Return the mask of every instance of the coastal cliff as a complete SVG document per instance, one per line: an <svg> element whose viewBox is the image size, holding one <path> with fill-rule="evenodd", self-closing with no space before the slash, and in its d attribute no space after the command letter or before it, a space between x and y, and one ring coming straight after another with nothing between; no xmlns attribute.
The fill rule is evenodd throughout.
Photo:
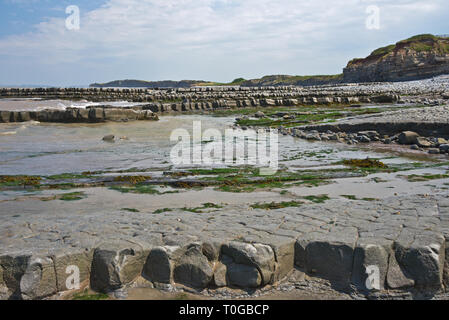
<svg viewBox="0 0 449 320"><path fill-rule="evenodd" d="M449 74L449 38L430 35L419 35L373 51L368 57L361 59L352 59L344 70L344 82L363 82L406 81L423 79L445 74Z"/></svg>

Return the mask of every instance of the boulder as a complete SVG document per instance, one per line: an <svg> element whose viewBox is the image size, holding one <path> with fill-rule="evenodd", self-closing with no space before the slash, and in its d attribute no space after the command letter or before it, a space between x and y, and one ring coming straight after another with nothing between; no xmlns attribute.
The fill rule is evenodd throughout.
<svg viewBox="0 0 449 320"><path fill-rule="evenodd" d="M260 287L263 283L262 279L261 274L258 269L254 266L245 265L243 264L232 263L227 266L227 275L228 283L230 286L242 288L255 288Z"/></svg>
<svg viewBox="0 0 449 320"><path fill-rule="evenodd" d="M346 243L325 241L311 241L306 248L306 269L308 273L313 274L326 279L337 281L348 282L351 275L353 258L353 253L354 251L352 247Z"/></svg>
<svg viewBox="0 0 449 320"><path fill-rule="evenodd" d="M445 252L445 241L444 236L422 233L416 236L412 244L408 245L404 245L401 243L395 243L395 257L399 265L405 272L408 276L414 280L417 287L425 289L437 289L441 288L443 279L444 260Z"/></svg>
<svg viewBox="0 0 449 320"><path fill-rule="evenodd" d="M181 254L176 260L173 272L174 281L178 283L196 288L204 288L208 286L212 279L213 275L213 271L208 259L203 253L200 245L196 244L192 244L177 254Z"/></svg>
<svg viewBox="0 0 449 320"><path fill-rule="evenodd" d="M8 111L0 111L0 122L2 122L6 123L10 122L11 117L11 113Z"/></svg>
<svg viewBox="0 0 449 320"><path fill-rule="evenodd" d="M448 153L449 151L449 144L443 144L439 146L440 151L444 153Z"/></svg>
<svg viewBox="0 0 449 320"><path fill-rule="evenodd" d="M20 255L8 255L0 257L0 297L3 299L24 299L28 300L35 299L41 299L52 295L57 292L57 282L52 259L46 256Z"/></svg>
<svg viewBox="0 0 449 320"><path fill-rule="evenodd" d="M213 282L215 286L219 288L228 286L227 275L227 266L224 264L220 262L218 262L216 266L213 278Z"/></svg>
<svg viewBox="0 0 449 320"><path fill-rule="evenodd" d="M417 144L417 138L420 136L415 132L410 131L406 131L399 134L398 139L398 141L399 143L404 145Z"/></svg>
<svg viewBox="0 0 449 320"><path fill-rule="evenodd" d="M107 248L98 248L94 250L91 272L90 284L92 289L101 292L107 293L112 292L121 288L125 285L130 283L141 274L148 252L137 248L110 249L114 246L108 244Z"/></svg>
<svg viewBox="0 0 449 320"><path fill-rule="evenodd" d="M416 143L419 147L424 148L430 148L433 144L426 139L422 137L417 137L416 139Z"/></svg>
<svg viewBox="0 0 449 320"><path fill-rule="evenodd" d="M27 264L25 271L20 280L20 286L21 298L25 300L32 300L41 299L57 293L57 282L53 260L48 257L30 257Z"/></svg>
<svg viewBox="0 0 449 320"><path fill-rule="evenodd" d="M348 227L335 227L328 233L314 232L307 234L305 238L297 240L295 246L295 265L312 275L326 279L338 284L346 286L350 284L353 266L354 250L358 235L357 229Z"/></svg>
<svg viewBox="0 0 449 320"><path fill-rule="evenodd" d="M152 282L157 283L169 284L173 283L173 264L172 258L174 254L180 247L166 246L164 247L157 247L153 248L150 252L143 268L142 275L148 280Z"/></svg>
<svg viewBox="0 0 449 320"><path fill-rule="evenodd" d="M202 253L207 258L209 262L213 262L217 260L219 255L219 249L216 248L221 246L219 245L215 245L211 243L207 242L204 242L201 247Z"/></svg>
<svg viewBox="0 0 449 320"><path fill-rule="evenodd" d="M367 290L369 291L374 289L383 290L385 286L385 283L388 267L389 249L386 249L383 245L376 243L373 244L369 243L365 244L359 243L354 251L354 262L351 281L359 290ZM368 278L368 272L370 274L370 278ZM377 279L371 277L378 277Z"/></svg>
<svg viewBox="0 0 449 320"><path fill-rule="evenodd" d="M395 289L404 289L412 287L415 285L415 281L400 267L397 261L394 253L390 255L389 260L388 270L387 274L386 281L388 288Z"/></svg>
<svg viewBox="0 0 449 320"><path fill-rule="evenodd" d="M278 241L274 241L271 245L275 254L277 265L274 281L278 281L282 279L288 275L294 268L295 262L295 240L288 238L283 238Z"/></svg>
<svg viewBox="0 0 449 320"><path fill-rule="evenodd" d="M259 244L250 244L239 242L232 242L226 245L223 245L222 249L222 253L232 258L235 264L239 264L256 268L260 273L263 285L268 284L273 282L274 278L274 273L276 270L276 265L275 256L273 250L270 246Z"/></svg>
<svg viewBox="0 0 449 320"><path fill-rule="evenodd" d="M8 299L21 299L20 282L22 277L25 273L27 264L31 256L27 255L17 256L15 255L0 256L0 268L2 271L2 285L8 289L3 291L5 291Z"/></svg>
<svg viewBox="0 0 449 320"><path fill-rule="evenodd" d="M80 284L87 282L89 280L94 251L90 250L79 252L67 252L67 250L63 250L63 251L56 253L52 256L54 262L56 275L57 276L58 292L61 292L73 289L74 284L69 280L71 280L70 276L73 275L74 270L71 268L74 266L79 270L79 276Z"/></svg>

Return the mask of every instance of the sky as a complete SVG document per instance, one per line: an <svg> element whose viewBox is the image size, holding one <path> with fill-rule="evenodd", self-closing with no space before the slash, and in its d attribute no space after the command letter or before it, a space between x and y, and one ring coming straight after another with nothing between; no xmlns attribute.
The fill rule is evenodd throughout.
<svg viewBox="0 0 449 320"><path fill-rule="evenodd" d="M240 77L251 79L274 74L307 75L340 73L351 58L367 56L375 49L418 34L449 34L449 7L446 0L200 0L0 0L0 85L21 85L26 84L64 86L76 86L121 79L164 80L206 80L228 82ZM73 11L65 11L70 6L79 8L79 29Z"/></svg>

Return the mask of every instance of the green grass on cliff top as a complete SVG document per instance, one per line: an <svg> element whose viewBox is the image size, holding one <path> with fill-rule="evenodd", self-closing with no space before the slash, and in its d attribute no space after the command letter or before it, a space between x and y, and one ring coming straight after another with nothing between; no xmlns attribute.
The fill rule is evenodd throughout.
<svg viewBox="0 0 449 320"><path fill-rule="evenodd" d="M404 40L402 40L394 44L379 48L375 50L366 58L357 58L350 61L348 65L359 62L363 62L365 59L378 57L382 57L392 52L399 46L405 45L418 52L428 52L434 50L442 54L449 53L449 37L436 36L431 34L420 34L422 35L417 35Z"/></svg>

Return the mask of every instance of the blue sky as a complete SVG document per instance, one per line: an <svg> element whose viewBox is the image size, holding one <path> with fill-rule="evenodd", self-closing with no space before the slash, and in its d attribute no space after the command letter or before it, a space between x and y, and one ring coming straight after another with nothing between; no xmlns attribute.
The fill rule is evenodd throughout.
<svg viewBox="0 0 449 320"><path fill-rule="evenodd" d="M378 47L421 33L449 34L449 7L446 0L230 0L0 0L0 84L84 85L118 79L172 80L191 79L230 81L237 77L254 78L270 74L292 74L296 75L340 73L349 59L365 56ZM67 16L65 10L70 4L80 7L80 30L67 30L65 23ZM370 5L379 8L379 29L366 29L366 21L369 15L366 11Z"/></svg>

